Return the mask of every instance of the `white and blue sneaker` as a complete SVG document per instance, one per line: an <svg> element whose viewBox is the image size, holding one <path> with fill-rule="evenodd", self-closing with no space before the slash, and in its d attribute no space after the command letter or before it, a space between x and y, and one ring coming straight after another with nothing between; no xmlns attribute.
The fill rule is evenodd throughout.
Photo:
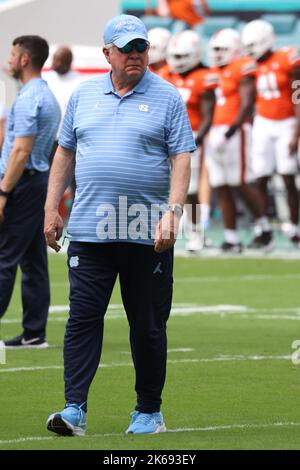
<svg viewBox="0 0 300 470"><path fill-rule="evenodd" d="M126 429L126 434L146 434L144 433L154 434L164 432L166 432L166 427L164 422L162 412L148 413L144 413L137 411L131 412L131 421L129 426L127 430Z"/></svg>
<svg viewBox="0 0 300 470"><path fill-rule="evenodd" d="M47 421L47 428L48 430L63 436L84 436L86 429L86 418L85 413L79 405L75 404L66 404L65 409L61 412L54 413L50 415Z"/></svg>

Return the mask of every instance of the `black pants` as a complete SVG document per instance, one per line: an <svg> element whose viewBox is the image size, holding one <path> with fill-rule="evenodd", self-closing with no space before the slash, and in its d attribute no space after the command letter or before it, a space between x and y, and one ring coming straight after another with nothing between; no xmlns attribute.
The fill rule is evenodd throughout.
<svg viewBox="0 0 300 470"><path fill-rule="evenodd" d="M9 198L4 213L5 221L0 226L0 319L5 313L10 301L13 290L18 264L22 272L21 286L23 311L23 328L25 337L29 339L38 336L44 338L50 301L50 295L46 245L43 233L44 207L47 189L48 173L26 172L21 178Z"/></svg>
<svg viewBox="0 0 300 470"><path fill-rule="evenodd" d="M173 276L173 249L160 254L155 253L152 246L130 243L93 243L71 242L68 251L70 290L70 317L67 324L64 348L65 374L65 401L80 404L87 402L88 391L99 364L101 354L103 335L103 320L118 273L119 275L122 298L130 328L130 344L136 375L135 389L137 393L137 403L136 410L149 413L159 411L161 403L161 396L166 374L167 339L166 334L166 324L171 308Z"/></svg>

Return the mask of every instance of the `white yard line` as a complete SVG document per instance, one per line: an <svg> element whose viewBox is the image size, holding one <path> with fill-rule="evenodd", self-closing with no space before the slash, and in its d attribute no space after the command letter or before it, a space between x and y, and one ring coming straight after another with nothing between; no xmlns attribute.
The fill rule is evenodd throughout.
<svg viewBox="0 0 300 470"><path fill-rule="evenodd" d="M281 274L275 275L270 274L254 275L229 276L213 276L203 277L199 276L183 277L174 277L175 283L214 283L218 282L225 283L238 281L239 282L245 282L268 281L273 281L275 280L280 281L285 280L300 279L300 274L294 273L289 273L285 274Z"/></svg>
<svg viewBox="0 0 300 470"><path fill-rule="evenodd" d="M222 314L226 313L230 314L243 313L266 313L270 312L275 313L279 313L284 312L299 315L300 317L300 307L267 307L257 308L244 305L230 304L206 305L201 305L194 303L173 303L171 314L175 316L180 314L197 313L211 313ZM113 304L108 306L107 314L107 318L123 318L125 314L123 304ZM51 306L49 310L50 314L63 313L67 313L69 309L69 305L58 305L54 306Z"/></svg>
<svg viewBox="0 0 300 470"><path fill-rule="evenodd" d="M300 423L294 422L277 422L273 423L251 424L248 423L244 424L219 425L203 427L187 428L168 429L166 433L175 433L198 432L213 432L217 431L238 430L266 429L271 428L296 427L300 427ZM57 443L60 438L57 436L29 436L27 437L4 440L0 440L0 445L17 444L29 442L35 442L56 440ZM89 439L111 437L122 437L127 438L125 433L99 433L95 434L89 434L84 437L82 437L83 441Z"/></svg>
<svg viewBox="0 0 300 470"><path fill-rule="evenodd" d="M254 308L243 305L211 305L183 304L178 304L174 303L171 312L171 317L176 317L196 315L215 315L223 317L235 316L235 318L247 319L270 320L285 320L300 321L300 307L290 307L282 308L278 307L264 308ZM67 305L50 306L50 312L49 321L58 322L66 322L69 306ZM123 306L120 304L111 304L108 308L106 320L126 319L126 317ZM3 324L17 324L21 321L18 319L4 319L0 321ZM57 316L63 313L67 314L64 316Z"/></svg>
<svg viewBox="0 0 300 470"><path fill-rule="evenodd" d="M190 276L180 277L174 276L175 283L215 283L221 282L219 283L237 282L235 281L244 282L269 281L279 280L277 281L286 280L295 280L300 279L300 273L287 273L285 274L280 274L276 275L268 274L240 275L242 276L209 276L205 277L201 276ZM69 281L52 281L51 284L52 287L69 287ZM22 287L18 284L16 284L15 289L19 289Z"/></svg>
<svg viewBox="0 0 300 470"><path fill-rule="evenodd" d="M175 256L179 258L187 258L196 260L207 259L216 259L225 260L223 259L234 260L248 259L257 260L271 260L294 261L300 259L300 251L292 248L290 249L278 248L274 249L271 253L266 253L260 250L244 250L241 254L237 254L233 255L229 253L223 253L220 248L212 248L204 250L198 254L191 254L181 248L177 248L175 244Z"/></svg>
<svg viewBox="0 0 300 470"><path fill-rule="evenodd" d="M177 348L173 349L168 349L167 352L170 353L186 353L195 351L195 349L189 348ZM126 355L131 355L131 352L129 351L121 351L121 354Z"/></svg>
<svg viewBox="0 0 300 470"><path fill-rule="evenodd" d="M222 362L228 362L251 361L272 361L291 360L291 355L233 355L220 355L220 356L204 358L199 358L181 359L175 360L169 359L167 364L178 364L199 363ZM8 368L0 367L0 373L31 372L39 371L44 370L62 370L64 366L60 365L51 365L47 366L36 366L24 367ZM129 367L133 367L132 361L127 363L121 363L101 364L98 368L110 368Z"/></svg>

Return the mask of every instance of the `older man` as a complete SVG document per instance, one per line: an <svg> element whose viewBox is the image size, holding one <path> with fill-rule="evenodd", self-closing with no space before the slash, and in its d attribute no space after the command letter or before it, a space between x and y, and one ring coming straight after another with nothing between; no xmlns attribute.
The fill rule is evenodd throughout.
<svg viewBox="0 0 300 470"><path fill-rule="evenodd" d="M148 70L148 53L149 45L145 26L137 17L122 15L112 19L106 26L104 33L104 53L112 71L82 84L73 94L69 103L51 173L46 207L45 234L48 243L54 250L59 251L58 241L62 231L62 222L57 210L59 201L75 167L77 189L68 229L69 238L70 317L67 324L64 349L66 408L61 412L52 414L47 421L47 429L62 435L85 435L88 390L99 365L102 343L104 317L116 279L119 274L122 298L130 328L130 342L136 377L137 402L127 433L158 433L166 430L160 409L162 392L166 374L166 323L170 313L172 293L173 246L189 183L190 169L189 152L196 150L184 104L175 88Z"/></svg>

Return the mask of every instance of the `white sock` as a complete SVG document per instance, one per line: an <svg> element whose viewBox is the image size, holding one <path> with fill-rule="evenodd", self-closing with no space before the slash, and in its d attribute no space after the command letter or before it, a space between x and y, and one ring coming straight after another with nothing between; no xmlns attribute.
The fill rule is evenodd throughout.
<svg viewBox="0 0 300 470"><path fill-rule="evenodd" d="M240 242L240 240L239 236L236 230L226 229L225 228L224 233L225 240L227 243L236 244Z"/></svg>
<svg viewBox="0 0 300 470"><path fill-rule="evenodd" d="M203 231L204 231L208 228L210 220L210 206L207 204L200 204L200 225Z"/></svg>
<svg viewBox="0 0 300 470"><path fill-rule="evenodd" d="M297 225L291 224L290 223L289 231L288 235L290 236L288 237L299 236L299 229Z"/></svg>
<svg viewBox="0 0 300 470"><path fill-rule="evenodd" d="M266 215L255 220L255 225L262 228L260 229L263 231L272 231L272 227Z"/></svg>

